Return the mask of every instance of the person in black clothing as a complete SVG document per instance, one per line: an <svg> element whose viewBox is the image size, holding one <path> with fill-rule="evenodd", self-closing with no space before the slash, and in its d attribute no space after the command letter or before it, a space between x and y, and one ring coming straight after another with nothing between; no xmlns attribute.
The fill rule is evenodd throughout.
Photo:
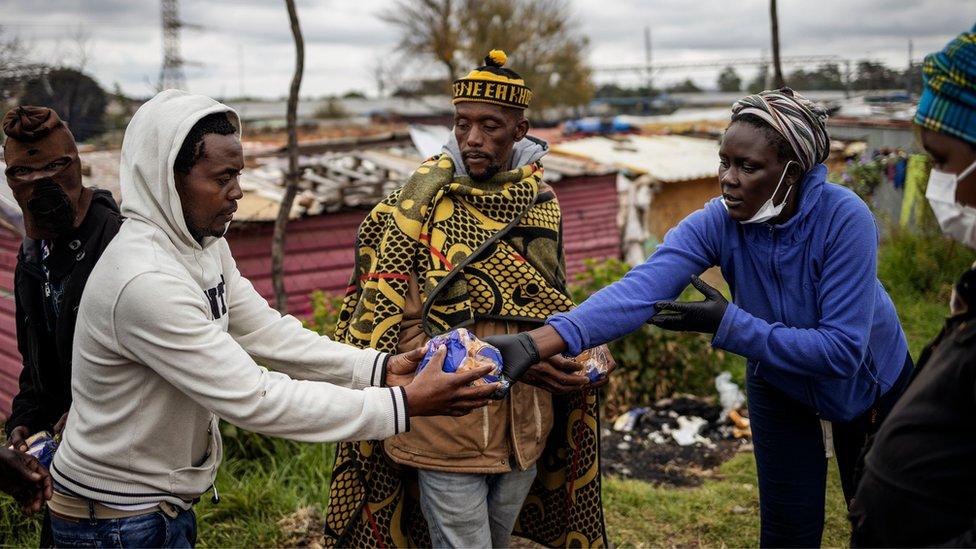
<svg viewBox="0 0 976 549"><path fill-rule="evenodd" d="M82 185L81 168L76 145L70 131L53 110L42 107L18 107L7 113L3 120L3 130L7 137L4 147L7 181L23 212L26 236L19 252L15 275L16 320L18 345L24 364L20 380L20 390L13 400L11 414L5 425L9 445L26 452L26 440L31 434L44 430L60 432L71 402L70 383L71 347L78 304L89 274L104 249L117 232L123 218L109 191L90 189Z"/></svg>
<svg viewBox="0 0 976 549"><path fill-rule="evenodd" d="M108 191L91 189L82 185L81 167L76 144L68 128L51 108L26 106L12 109L3 117L5 174L8 183L23 213L26 235L18 255L14 281L17 339L24 366L19 379L19 393L13 398L11 414L5 424L8 446L20 451L27 451L27 440L32 434L45 430L58 434L63 429L71 402L71 371L72 343L79 302L90 273L102 252L117 232L122 222L118 207ZM49 531L46 520L41 542L44 547L51 541L45 534Z"/></svg>
<svg viewBox="0 0 976 549"><path fill-rule="evenodd" d="M879 430L864 459L864 470L849 512L852 523L851 546L870 547L917 546L976 546L976 265L955 284L948 320L935 340L922 353L912 381ZM976 249L976 27L953 40L942 52L927 57L923 69L925 86L915 119L923 146L934 162L926 195L944 233L968 246Z"/></svg>

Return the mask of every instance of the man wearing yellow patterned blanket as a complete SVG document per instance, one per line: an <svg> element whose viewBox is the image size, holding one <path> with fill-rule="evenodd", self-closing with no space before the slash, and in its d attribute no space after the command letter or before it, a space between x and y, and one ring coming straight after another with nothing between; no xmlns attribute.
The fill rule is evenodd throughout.
<svg viewBox="0 0 976 549"><path fill-rule="evenodd" d="M423 163L402 187L376 206L358 230L356 265L336 330L336 340L392 352L420 348L433 336L464 326L480 338L511 333L542 324L548 316L574 306L566 289L560 210L553 190L542 181L546 143L526 135L529 125L523 114L533 94L516 72L504 68L505 53L494 49L482 65L454 83L455 128L442 154ZM597 396L577 362L558 357L530 368L507 397L464 417L414 418L410 432L386 440L341 445L337 455L326 525L329 541L336 546L371 547L508 547L513 532L548 546L601 546L606 544L600 491Z"/></svg>

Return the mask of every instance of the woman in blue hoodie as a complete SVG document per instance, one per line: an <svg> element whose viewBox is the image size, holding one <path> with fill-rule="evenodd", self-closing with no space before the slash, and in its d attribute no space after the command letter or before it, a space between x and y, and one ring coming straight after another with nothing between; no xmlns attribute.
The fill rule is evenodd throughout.
<svg viewBox="0 0 976 549"><path fill-rule="evenodd" d="M488 339L502 350L507 370L515 375L544 357L562 352L570 356L630 333L647 321L666 329L713 333L713 346L747 357L748 395L759 481L762 546L818 546L823 528L827 456L836 453L846 500L854 490L854 466L867 435L873 433L906 384L913 364L893 304L876 276L878 231L870 209L851 190L826 182L829 145L824 111L788 88L748 96L733 105L731 122L721 143L718 174L722 194L672 228L653 255L619 281L595 293L575 310L549 318L546 326L523 334ZM732 303L696 276L716 264L731 288ZM705 295L704 302L673 302L689 281Z"/></svg>

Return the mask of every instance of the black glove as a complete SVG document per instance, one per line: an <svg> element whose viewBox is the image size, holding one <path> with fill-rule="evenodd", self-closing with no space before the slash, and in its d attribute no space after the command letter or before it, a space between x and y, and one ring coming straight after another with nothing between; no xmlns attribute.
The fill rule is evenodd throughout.
<svg viewBox="0 0 976 549"><path fill-rule="evenodd" d="M503 376L513 383L519 380L526 371L541 360L537 346L529 334L524 332L519 334L490 336L482 338L483 341L499 349L503 360ZM507 394L508 390L499 390L492 398L502 398Z"/></svg>
<svg viewBox="0 0 976 549"><path fill-rule="evenodd" d="M703 281L697 276L692 276L690 283L706 297L705 301L691 302L659 301L654 305L658 311L647 323L669 330L680 331L693 331L714 334L718 329L729 303L720 292Z"/></svg>

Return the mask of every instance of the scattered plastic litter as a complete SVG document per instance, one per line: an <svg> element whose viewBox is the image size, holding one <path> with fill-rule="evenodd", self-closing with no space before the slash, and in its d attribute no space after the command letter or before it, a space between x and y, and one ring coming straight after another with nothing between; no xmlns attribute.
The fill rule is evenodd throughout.
<svg viewBox="0 0 976 549"><path fill-rule="evenodd" d="M632 431L640 418L642 416L648 412L648 408L644 407L632 409L617 417L613 424L613 430L620 432Z"/></svg>
<svg viewBox="0 0 976 549"><path fill-rule="evenodd" d="M671 432L672 437L679 446L689 446L697 442L696 438L701 430L708 422L702 418L696 417L679 416L676 420L678 424L678 429Z"/></svg>
<svg viewBox="0 0 976 549"><path fill-rule="evenodd" d="M739 386L733 382L731 373L726 371L715 377L715 386L719 396L719 401L722 407L720 418L723 423L730 413L740 408L744 405L746 398Z"/></svg>
<svg viewBox="0 0 976 549"><path fill-rule="evenodd" d="M710 475L712 470L744 448L749 448L747 411L735 410L727 416L722 415L722 408L718 398L677 395L672 398L659 399L652 406L629 409L601 428L603 454L601 459L607 472L627 478L636 478L659 484L678 486L695 486Z"/></svg>
<svg viewBox="0 0 976 549"><path fill-rule="evenodd" d="M728 416L733 424L732 433L735 438L751 438L752 434L750 421L748 417L744 417L736 410L732 410Z"/></svg>
<svg viewBox="0 0 976 549"><path fill-rule="evenodd" d="M665 444L668 440L662 432L658 431L653 431L648 437L650 441L656 444L661 445Z"/></svg>

